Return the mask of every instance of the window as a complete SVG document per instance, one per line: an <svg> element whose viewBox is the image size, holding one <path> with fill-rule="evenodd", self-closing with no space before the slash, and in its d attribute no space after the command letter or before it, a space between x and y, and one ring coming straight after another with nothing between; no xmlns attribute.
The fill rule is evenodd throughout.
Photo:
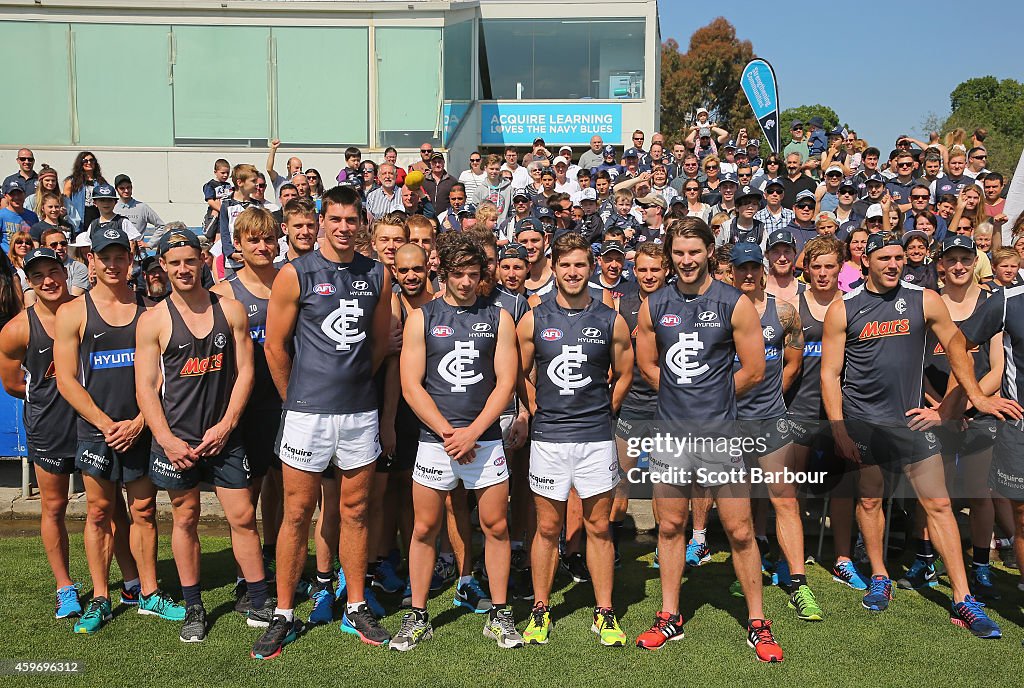
<svg viewBox="0 0 1024 688"><path fill-rule="evenodd" d="M380 147L393 146L399 148L415 148L425 141L440 146L441 114L441 27L382 27L375 30L375 46L377 66L377 121Z"/></svg>
<svg viewBox="0 0 1024 688"><path fill-rule="evenodd" d="M69 61L69 24L29 22L0 22L0 64L16 66L16 72L8 73L10 104L0 112L0 138L4 144L18 146L71 144L71 107Z"/></svg>

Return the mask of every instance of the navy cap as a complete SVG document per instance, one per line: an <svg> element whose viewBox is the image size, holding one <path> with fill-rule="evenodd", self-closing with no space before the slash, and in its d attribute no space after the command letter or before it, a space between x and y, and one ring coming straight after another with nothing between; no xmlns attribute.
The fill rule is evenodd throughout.
<svg viewBox="0 0 1024 688"><path fill-rule="evenodd" d="M541 206L536 209L534 214L538 219L542 221L548 219L554 221L554 217L553 213L549 207L545 206Z"/></svg>
<svg viewBox="0 0 1024 688"><path fill-rule="evenodd" d="M948 234L943 241L939 253L942 254L954 248L959 248L967 250L973 253L977 252L976 245L972 237L966 235Z"/></svg>
<svg viewBox="0 0 1024 688"><path fill-rule="evenodd" d="M606 156L610 155L614 155L615 151L614 146L610 144L606 144L603 148L603 154Z"/></svg>
<svg viewBox="0 0 1024 688"><path fill-rule="evenodd" d="M844 188L852 188L855 190L857 189L857 185L853 179L854 178L844 178L840 183L838 189L840 190Z"/></svg>
<svg viewBox="0 0 1024 688"><path fill-rule="evenodd" d="M625 250L622 242L615 240L604 241L601 247L600 254L602 256L608 253L617 251L625 255Z"/></svg>
<svg viewBox="0 0 1024 688"><path fill-rule="evenodd" d="M746 198L755 198L760 201L763 197L762 193L754 187L749 185L741 188L736 195L735 202L738 206L742 200Z"/></svg>
<svg viewBox="0 0 1024 688"><path fill-rule="evenodd" d="M100 184L93 188L92 199L105 199L116 200L118 197L117 193L113 186L106 184Z"/></svg>
<svg viewBox="0 0 1024 688"><path fill-rule="evenodd" d="M801 201L808 200L812 202L812 204L816 204L815 192L806 189L799 192L796 196L794 202L794 206L800 203Z"/></svg>
<svg viewBox="0 0 1024 688"><path fill-rule="evenodd" d="M913 229L906 232L901 236L900 241L905 248L909 243L911 239L917 238L922 240L925 244L927 246L931 244L931 237L924 231L916 229Z"/></svg>
<svg viewBox="0 0 1024 688"><path fill-rule="evenodd" d="M528 201L531 197L530 194L524 189L517 189L513 191L512 197L511 197L513 201L518 198L526 198Z"/></svg>
<svg viewBox="0 0 1024 688"><path fill-rule="evenodd" d="M762 250L758 244L751 242L740 242L732 246L730 260L731 264L737 266L751 262L763 264L764 258Z"/></svg>
<svg viewBox="0 0 1024 688"><path fill-rule="evenodd" d="M477 208L475 204L470 203L465 205L455 213L457 217L470 216L475 216Z"/></svg>
<svg viewBox="0 0 1024 688"><path fill-rule="evenodd" d="M778 244L784 244L792 246L795 250L796 246L796 241L792 233L788 230L782 229L771 233L767 240L766 245L769 249Z"/></svg>
<svg viewBox="0 0 1024 688"><path fill-rule="evenodd" d="M841 126L837 125L837 127L828 133L828 137L837 136L841 137L845 136L845 131Z"/></svg>
<svg viewBox="0 0 1024 688"><path fill-rule="evenodd" d="M729 183L738 184L738 177L736 173L732 172L726 172L720 176L720 183Z"/></svg>
<svg viewBox="0 0 1024 688"><path fill-rule="evenodd" d="M734 140L730 140L722 146L722 150L729 149L736 149L736 145Z"/></svg>
<svg viewBox="0 0 1024 688"><path fill-rule="evenodd" d="M532 217L528 217L521 220L516 226L516 230L515 231L517 237L519 233L526 231L541 231L538 220Z"/></svg>
<svg viewBox="0 0 1024 688"><path fill-rule="evenodd" d="M509 243L500 249L500 252L498 258L499 262L505 259L518 259L526 262L528 254L526 248L522 244L516 243Z"/></svg>
<svg viewBox="0 0 1024 688"><path fill-rule="evenodd" d="M115 177L114 184L115 188L120 186L125 183L132 184L132 181L128 175L124 174L120 174Z"/></svg>
<svg viewBox="0 0 1024 688"><path fill-rule="evenodd" d="M23 269L27 270L32 263L39 260L52 260L63 266L63 262L52 248L40 247L31 250L26 256L23 262Z"/></svg>
<svg viewBox="0 0 1024 688"><path fill-rule="evenodd" d="M13 192L18 191L25 192L24 188L20 180L16 179L11 179L6 182L3 186L3 193L6 195Z"/></svg>
<svg viewBox="0 0 1024 688"><path fill-rule="evenodd" d="M824 128L824 123L823 119L819 116L815 116L810 119L808 123L815 126L819 128Z"/></svg>
<svg viewBox="0 0 1024 688"><path fill-rule="evenodd" d="M894 233L881 231L870 234L865 249L865 255L869 255L875 251L888 246L902 246L901 241Z"/></svg>
<svg viewBox="0 0 1024 688"><path fill-rule="evenodd" d="M555 170L551 166L543 168L540 172L541 176L548 175L555 177L557 177Z"/></svg>
<svg viewBox="0 0 1024 688"><path fill-rule="evenodd" d="M758 148L760 147L760 143L758 139L752 139L747 143L747 148L749 148L753 146Z"/></svg>
<svg viewBox="0 0 1024 688"><path fill-rule="evenodd" d="M127 233L119 227L107 227L105 230L98 227L89 235L91 249L94 253L100 251L109 246L114 245L120 246L128 250L132 247Z"/></svg>
<svg viewBox="0 0 1024 688"><path fill-rule="evenodd" d="M797 120L791 124L791 131L798 128L802 128L803 127L803 123L801 121Z"/></svg>
<svg viewBox="0 0 1024 688"><path fill-rule="evenodd" d="M189 246L198 250L202 250L200 242L196 235L189 230L185 229L176 229L165 232L161 237L158 244L157 254L161 256L165 255L168 251L178 247Z"/></svg>
<svg viewBox="0 0 1024 688"><path fill-rule="evenodd" d="M885 180L880 173L877 172L870 175L865 178L865 184L869 184L875 182L885 185Z"/></svg>
<svg viewBox="0 0 1024 688"><path fill-rule="evenodd" d="M768 179L764 185L765 191L772 186L777 186L785 190L785 184L781 178L775 177L777 178Z"/></svg>
<svg viewBox="0 0 1024 688"><path fill-rule="evenodd" d="M632 157L635 158L640 158L637 148L632 147L624 151L623 157L626 158Z"/></svg>

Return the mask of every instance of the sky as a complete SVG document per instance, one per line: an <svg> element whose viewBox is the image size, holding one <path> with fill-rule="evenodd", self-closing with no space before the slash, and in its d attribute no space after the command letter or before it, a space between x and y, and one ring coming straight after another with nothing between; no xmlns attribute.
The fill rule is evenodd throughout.
<svg viewBox="0 0 1024 688"><path fill-rule="evenodd" d="M755 55L771 63L777 76L781 109L810 104L828 105L862 138L884 150L894 145L897 135L906 134L927 141L922 123L931 112L944 117L950 113L949 93L966 79L988 75L1024 81L1024 63L1020 51L1024 21L1024 4L1017 0L994 0L989 3L936 0L924 3L870 0L853 3L810 3L779 0L766 4L740 0L734 3L692 3L685 0L659 0L661 41L674 38L685 53L692 32L722 15L734 25L738 39L751 41Z"/></svg>

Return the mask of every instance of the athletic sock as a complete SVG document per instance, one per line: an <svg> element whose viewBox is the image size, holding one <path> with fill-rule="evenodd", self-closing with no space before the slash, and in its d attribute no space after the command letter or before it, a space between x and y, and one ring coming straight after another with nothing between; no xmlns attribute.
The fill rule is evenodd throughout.
<svg viewBox="0 0 1024 688"><path fill-rule="evenodd" d="M202 605L201 592L201 587L200 583L195 585L181 585L184 600L187 608L196 605Z"/></svg>
<svg viewBox="0 0 1024 688"><path fill-rule="evenodd" d="M917 538L917 558L927 565L931 565L934 560L934 550L931 541L923 538Z"/></svg>
<svg viewBox="0 0 1024 688"><path fill-rule="evenodd" d="M429 615L426 608L420 608L412 607L411 610L420 620L429 620Z"/></svg>
<svg viewBox="0 0 1024 688"><path fill-rule="evenodd" d="M123 590L131 590L134 588L138 587L141 589L140 578L135 578L123 582Z"/></svg>
<svg viewBox="0 0 1024 688"><path fill-rule="evenodd" d="M318 571L316 575L316 582L323 587L330 586L333 580L333 575L331 571L326 572L322 572Z"/></svg>
<svg viewBox="0 0 1024 688"><path fill-rule="evenodd" d="M461 576L458 581L457 588L460 588L468 583L473 580L473 575L467 576Z"/></svg>
<svg viewBox="0 0 1024 688"><path fill-rule="evenodd" d="M973 549L973 563L975 566L984 565L988 565L990 562L990 547L979 547L975 546Z"/></svg>
<svg viewBox="0 0 1024 688"><path fill-rule="evenodd" d="M795 591L801 586L807 584L806 578L806 574L791 574L791 589Z"/></svg>
<svg viewBox="0 0 1024 688"><path fill-rule="evenodd" d="M365 600L361 600L356 602L350 602L346 604L346 612L350 614L355 612L360 606L365 604Z"/></svg>
<svg viewBox="0 0 1024 688"><path fill-rule="evenodd" d="M265 578L254 582L247 582L247 588L252 606L252 609L257 610L263 609L267 599L267 586Z"/></svg>
<svg viewBox="0 0 1024 688"><path fill-rule="evenodd" d="M693 541L699 544L706 544L706 535L707 531L705 527L705 529L694 529L692 532L692 537Z"/></svg>
<svg viewBox="0 0 1024 688"><path fill-rule="evenodd" d="M284 616L288 622L292 622L294 619L294 609L287 609L275 608L274 614Z"/></svg>

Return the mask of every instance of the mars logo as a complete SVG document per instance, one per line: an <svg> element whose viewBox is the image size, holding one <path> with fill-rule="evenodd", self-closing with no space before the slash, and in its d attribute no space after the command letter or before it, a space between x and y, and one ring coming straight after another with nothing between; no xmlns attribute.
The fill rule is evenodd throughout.
<svg viewBox="0 0 1024 688"><path fill-rule="evenodd" d="M941 343L942 342L937 342L933 351L933 355L942 356L946 355L944 348ZM970 353L977 353L981 350L979 345L976 345L967 351Z"/></svg>
<svg viewBox="0 0 1024 688"><path fill-rule="evenodd" d="M673 327L677 326L681 323L681 319L678 315L672 314L665 314L660 320L660 324L667 327Z"/></svg>
<svg viewBox="0 0 1024 688"><path fill-rule="evenodd" d="M902 320L882 321L870 321L865 324L858 337L861 340L881 337L906 335L910 333L910 323L909 319L900 319Z"/></svg>
<svg viewBox="0 0 1024 688"><path fill-rule="evenodd" d="M557 341L563 337L563 332L556 328L547 328L541 332L541 338L545 341Z"/></svg>
<svg viewBox="0 0 1024 688"><path fill-rule="evenodd" d="M318 295L323 296L328 296L332 295L336 293L336 287L329 283L321 283L313 286L313 292Z"/></svg>
<svg viewBox="0 0 1024 688"><path fill-rule="evenodd" d="M361 280L353 281L351 285L353 291L364 291L369 288L369 284L365 281Z"/></svg>
<svg viewBox="0 0 1024 688"><path fill-rule="evenodd" d="M436 337L440 337L444 338L452 336L454 332L453 328L443 325L436 325L431 330L431 335Z"/></svg>
<svg viewBox="0 0 1024 688"><path fill-rule="evenodd" d="M583 329L581 333L584 337L593 338L601 336L601 331L597 328L589 327Z"/></svg>
<svg viewBox="0 0 1024 688"><path fill-rule="evenodd" d="M901 314L905 313L907 309L907 305L905 299L901 298L894 303L894 309Z"/></svg>
<svg viewBox="0 0 1024 688"><path fill-rule="evenodd" d="M190 357L186 362L180 372L180 376L184 377L193 376L200 376L221 370L223 363L223 353L205 357Z"/></svg>
<svg viewBox="0 0 1024 688"><path fill-rule="evenodd" d="M214 339L214 345L218 348L222 348L226 345L227 339L225 333L218 333Z"/></svg>

